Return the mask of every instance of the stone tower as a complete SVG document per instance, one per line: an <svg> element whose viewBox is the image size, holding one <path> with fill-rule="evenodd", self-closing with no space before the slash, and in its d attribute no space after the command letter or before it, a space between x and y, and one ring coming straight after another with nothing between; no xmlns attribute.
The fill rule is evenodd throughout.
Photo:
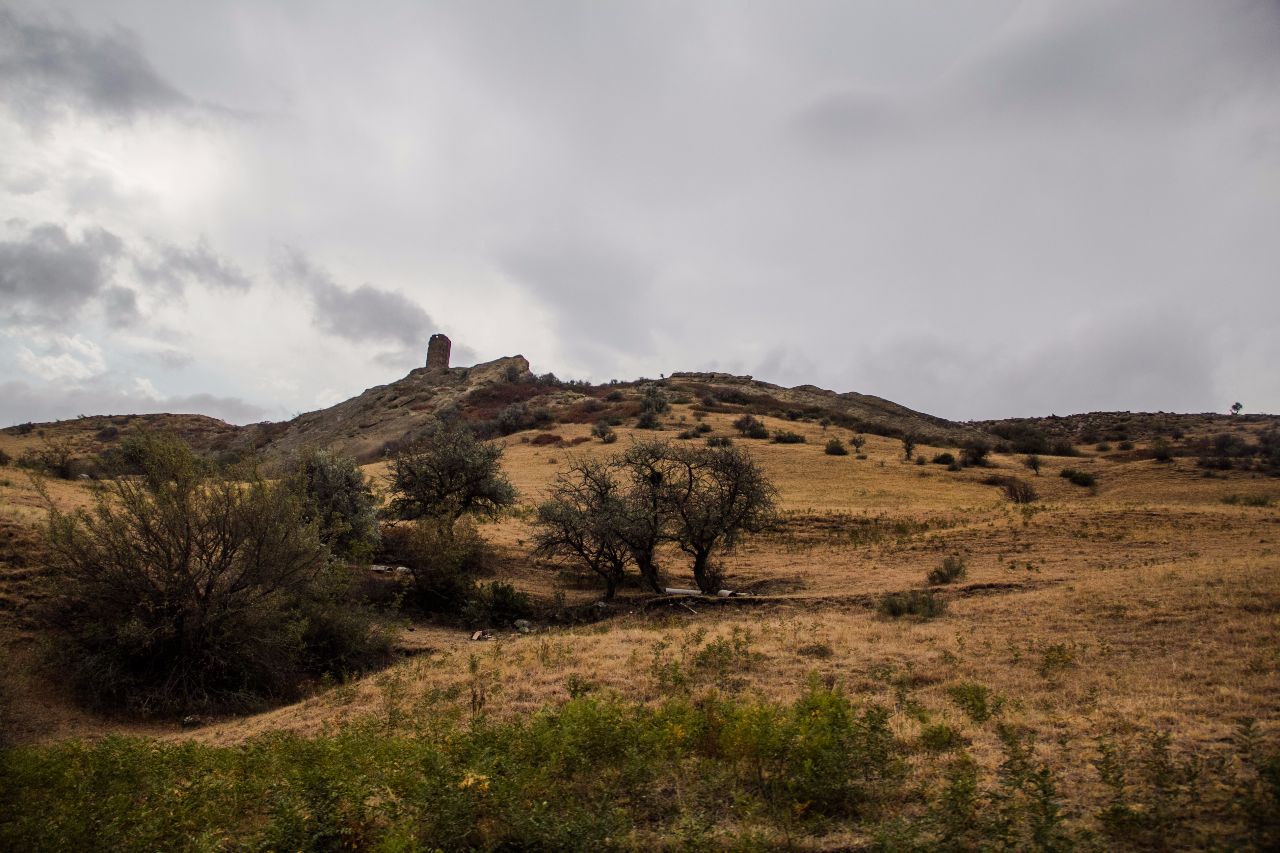
<svg viewBox="0 0 1280 853"><path fill-rule="evenodd" d="M429 340L426 363L426 369L434 369L447 370L449 366L451 343L450 339L444 334L438 333L432 335Z"/></svg>

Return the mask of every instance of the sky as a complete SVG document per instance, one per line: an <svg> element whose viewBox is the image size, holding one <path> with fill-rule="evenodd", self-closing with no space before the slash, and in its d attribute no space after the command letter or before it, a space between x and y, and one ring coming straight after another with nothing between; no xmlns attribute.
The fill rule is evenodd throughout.
<svg viewBox="0 0 1280 853"><path fill-rule="evenodd" d="M1280 3L1275 0L773 0L236 2L102 0L0 3L0 425L94 414L197 411L237 423L282 419L341 401L421 366L433 331L451 336L455 366L523 353L537 372L600 381L705 369L876 395L957 420L1110 411L1280 411Z"/></svg>

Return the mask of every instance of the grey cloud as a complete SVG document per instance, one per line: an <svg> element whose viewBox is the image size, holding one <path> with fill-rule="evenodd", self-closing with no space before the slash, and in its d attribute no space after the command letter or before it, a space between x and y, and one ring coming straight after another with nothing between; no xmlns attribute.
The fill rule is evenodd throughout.
<svg viewBox="0 0 1280 853"><path fill-rule="evenodd" d="M365 284L353 289L347 289L337 284L329 273L318 266L296 249L285 247L276 253L273 264L273 271L277 279L300 287L310 296L313 306L315 324L322 330L351 341L365 343L394 342L409 350L425 349L425 343L435 327L431 318L421 307L401 293Z"/></svg>
<svg viewBox="0 0 1280 853"><path fill-rule="evenodd" d="M550 239L542 245L502 253L499 264L507 275L526 286L552 307L557 316L560 337L573 355L590 355L594 346L607 342L610 347L627 349L632 355L644 355L653 348L652 330L657 325L655 301L652 296L657 269L634 254L609 247L584 235L581 243L570 244Z"/></svg>
<svg viewBox="0 0 1280 853"><path fill-rule="evenodd" d="M144 414L149 413L204 414L239 425L263 420L269 413L267 409L234 396L223 396L201 393L157 399L103 383L96 383L91 387L72 387L34 386L22 381L0 382L0 424L10 425L30 421L39 422L73 418L81 414Z"/></svg>
<svg viewBox="0 0 1280 853"><path fill-rule="evenodd" d="M189 104L189 99L160 77L143 52L139 39L130 31L120 28L98 33L91 32L66 17L22 17L11 8L0 8L0 96L21 119L37 124L46 121L56 109L83 110L117 120L130 121L142 115Z"/></svg>
<svg viewBox="0 0 1280 853"><path fill-rule="evenodd" d="M152 260L135 260L135 268L140 279L148 283L162 285L177 293L190 284L208 285L231 290L247 290L252 284L250 277L232 262L214 252L203 238L189 248L171 245L159 245L154 247L156 257Z"/></svg>
<svg viewBox="0 0 1280 853"><path fill-rule="evenodd" d="M977 419L1071 413L1095 410L1135 410L1212 411L1222 409L1213 375L1213 330L1209 325L1162 311L1149 316L1126 316L1069 327L1059 339L1032 344L1011 331L1004 341L978 345L957 337L914 335L862 350L846 380L853 388L952 419Z"/></svg>
<svg viewBox="0 0 1280 853"><path fill-rule="evenodd" d="M21 324L52 327L69 325L86 305L106 293L109 308L118 318L131 320L136 317L136 303L129 292L111 285L116 263L124 252L124 245L120 238L108 231L98 228L87 229L75 240L61 225L43 224L32 228L16 239L0 241L0 293L4 298L0 313L0 325Z"/></svg>

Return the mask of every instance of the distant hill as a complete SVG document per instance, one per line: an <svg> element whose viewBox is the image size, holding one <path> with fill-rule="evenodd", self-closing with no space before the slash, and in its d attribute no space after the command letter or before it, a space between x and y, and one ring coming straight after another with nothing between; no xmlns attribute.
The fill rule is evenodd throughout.
<svg viewBox="0 0 1280 853"><path fill-rule="evenodd" d="M1119 412L961 423L919 412L878 397L853 392L839 393L809 385L788 388L742 376L703 372L679 372L664 378L595 385L535 375L523 355L515 355L468 367L417 369L397 381L368 389L349 400L284 421L236 426L202 415L169 414L96 416L41 424L25 424L0 431L0 449L15 457L41 443L60 442L85 460L108 449L134 430L171 430L210 455L232 458L256 451L268 459L282 459L306 447L328 447L369 463L414 440L434 416L462 417L488 438L560 423L633 423L640 412L643 393L655 385L672 404L688 406L693 413L743 413L793 420L820 421L853 431L893 437L911 434L924 444L956 447L975 440L1022 452L1050 452L1061 443L1088 444L1166 437L1187 442L1225 428L1256 432L1280 423L1274 416L1181 415Z"/></svg>

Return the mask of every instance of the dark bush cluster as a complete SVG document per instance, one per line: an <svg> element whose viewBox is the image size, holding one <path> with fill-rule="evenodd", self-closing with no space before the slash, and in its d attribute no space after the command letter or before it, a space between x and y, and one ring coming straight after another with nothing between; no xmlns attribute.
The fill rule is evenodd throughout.
<svg viewBox="0 0 1280 853"><path fill-rule="evenodd" d="M1065 468L1060 471L1060 476L1066 479L1074 485L1090 488L1096 487L1097 483L1096 477L1091 473L1071 468Z"/></svg>
<svg viewBox="0 0 1280 853"><path fill-rule="evenodd" d="M1280 475L1280 429L1273 428L1258 433L1254 442L1250 442L1243 436L1232 433L1222 433L1210 438L1200 440L1195 446L1198 464L1202 467L1213 470L1252 470L1272 475Z"/></svg>
<svg viewBox="0 0 1280 853"><path fill-rule="evenodd" d="M964 578L967 573L967 561L957 553L946 557L939 566L928 573L927 580L930 585L945 585Z"/></svg>
<svg viewBox="0 0 1280 853"><path fill-rule="evenodd" d="M922 590L911 590L906 592L889 593L881 599L878 609L882 615L892 618L899 618L903 616L915 616L925 619L935 618L945 612L946 600L932 591Z"/></svg>
<svg viewBox="0 0 1280 853"><path fill-rule="evenodd" d="M792 431L784 430L780 430L773 433L772 438L772 443L785 444L792 444L805 443L806 439L804 435Z"/></svg>
<svg viewBox="0 0 1280 853"><path fill-rule="evenodd" d="M178 439L143 435L139 476L117 478L96 495L92 509L68 513L50 509L49 538L57 587L48 617L65 642L60 659L83 696L94 704L160 713L222 708L244 709L295 696L305 678L327 672L340 675L376 663L386 652L386 639L345 593L352 579L345 566L333 560L321 537L322 521L314 503L291 482L269 483L252 472L242 481L217 473ZM331 532L347 527L334 522Z"/></svg>
<svg viewBox="0 0 1280 853"><path fill-rule="evenodd" d="M1019 504L1031 504L1039 498L1038 494L1030 483L1015 477L1004 475L987 476L982 482L986 485L998 486L1004 491L1005 495L1011 502Z"/></svg>
<svg viewBox="0 0 1280 853"><path fill-rule="evenodd" d="M849 454L849 450L839 438L830 438L825 445L824 451L827 455L840 456L845 456Z"/></svg>
<svg viewBox="0 0 1280 853"><path fill-rule="evenodd" d="M733 426L743 437L755 439L765 439L769 437L769 432L766 426L757 418L749 414L744 414L733 421Z"/></svg>

